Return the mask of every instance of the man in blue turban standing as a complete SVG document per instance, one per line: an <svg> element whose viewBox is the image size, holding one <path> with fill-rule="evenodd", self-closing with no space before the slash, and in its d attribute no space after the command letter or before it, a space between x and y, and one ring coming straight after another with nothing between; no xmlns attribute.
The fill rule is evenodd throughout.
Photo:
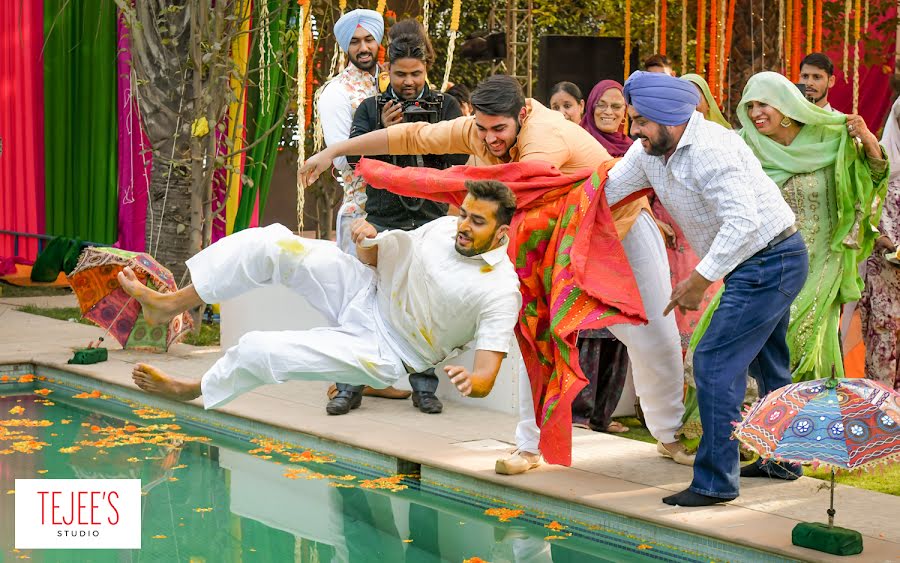
<svg viewBox="0 0 900 563"><path fill-rule="evenodd" d="M377 82L378 67L377 62L377 55L384 33L384 24L382 16L376 11L364 9L357 9L346 13L335 23L334 30L335 40L348 57L349 63L344 70L324 85L318 100L316 117L321 125L326 146L331 146L349 138L355 111L362 101L378 93ZM333 164L340 174L344 184L348 186L353 174L345 157L334 159ZM342 247L346 252L352 245L348 243Z"/></svg>
<svg viewBox="0 0 900 563"><path fill-rule="evenodd" d="M732 423L740 419L748 368L759 384L761 396L791 382L786 334L792 302L807 279L808 261L806 246L795 226L795 216L742 138L694 111L699 100L697 90L690 82L663 74L637 71L626 81L624 92L632 124L631 133L639 139L610 172L605 190L610 206L650 185L702 260L688 278L675 285L664 315L676 308L697 310L708 286L724 277L724 293L694 354L694 369L703 434L694 465L694 476L689 489L662 499L667 505L702 506L729 501L739 496L739 454L737 442L731 439Z"/></svg>

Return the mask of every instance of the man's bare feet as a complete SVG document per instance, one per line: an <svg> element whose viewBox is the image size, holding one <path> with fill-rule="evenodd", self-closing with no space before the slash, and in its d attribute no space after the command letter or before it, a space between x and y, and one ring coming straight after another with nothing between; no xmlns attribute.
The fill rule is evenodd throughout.
<svg viewBox="0 0 900 563"><path fill-rule="evenodd" d="M158 369L146 364L137 364L133 370L132 377L135 384L144 391L156 395L180 401L188 401L201 396L201 387L200 382L182 382L169 377Z"/></svg>
<svg viewBox="0 0 900 563"><path fill-rule="evenodd" d="M175 311L168 307L164 295L151 289L142 283L130 267L126 267L118 274L117 278L123 290L141 304L145 320L151 325L168 323L180 311Z"/></svg>

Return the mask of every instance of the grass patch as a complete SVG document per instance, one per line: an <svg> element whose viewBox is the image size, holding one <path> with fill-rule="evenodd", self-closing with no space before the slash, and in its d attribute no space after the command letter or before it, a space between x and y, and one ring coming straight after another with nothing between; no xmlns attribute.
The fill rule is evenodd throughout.
<svg viewBox="0 0 900 563"><path fill-rule="evenodd" d="M81 313L79 308L46 308L29 305L18 308L19 311L65 321L73 320L81 324L95 326L94 323L81 317ZM218 346L220 342L220 325L217 323L207 323L203 322L201 326L200 334L189 333L182 338L181 342L195 346Z"/></svg>
<svg viewBox="0 0 900 563"><path fill-rule="evenodd" d="M48 296L53 296L72 295L71 289L67 287L62 288L40 287L24 287L0 282L0 297L7 298L27 297Z"/></svg>

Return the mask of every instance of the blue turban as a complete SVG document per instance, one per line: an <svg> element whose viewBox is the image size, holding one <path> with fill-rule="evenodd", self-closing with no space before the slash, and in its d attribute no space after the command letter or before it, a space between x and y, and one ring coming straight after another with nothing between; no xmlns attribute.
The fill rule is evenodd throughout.
<svg viewBox="0 0 900 563"><path fill-rule="evenodd" d="M662 73L655 73L640 71L636 71L629 77L624 86L624 94L626 102L633 107L642 116L661 125L674 126L688 122L696 109L700 99L698 90L691 82Z"/></svg>
<svg viewBox="0 0 900 563"><path fill-rule="evenodd" d="M379 44L381 42L384 34L384 22L382 16L377 12L373 10L363 9L356 9L345 14L334 24L334 32L337 42L343 51L347 53L352 38L357 28L361 26L370 33Z"/></svg>

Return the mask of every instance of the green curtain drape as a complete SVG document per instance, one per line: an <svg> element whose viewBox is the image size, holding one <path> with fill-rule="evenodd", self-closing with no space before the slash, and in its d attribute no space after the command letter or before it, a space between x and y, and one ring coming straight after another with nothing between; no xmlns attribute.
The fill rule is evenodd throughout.
<svg viewBox="0 0 900 563"><path fill-rule="evenodd" d="M252 143L280 119L293 94L294 80L283 71L296 72L297 58L296 42L299 11L297 5L291 2L286 9L276 12L282 4L279 0L268 0L269 12L274 14L269 27L270 31L272 55L266 82L267 95L265 100L261 100L260 91L256 86L251 86L249 94L249 108L247 114L247 144ZM257 195L259 193L259 219L262 219L272 178L278 147L282 137L281 129L277 129L248 152L244 172L253 182L252 186L244 184L234 225L234 232L247 228L251 220ZM258 33L249 62L250 68L260 67L260 37ZM284 49L289 51L290 55L285 66L279 65L273 54ZM251 83L255 85L260 84L259 72L252 72Z"/></svg>
<svg viewBox="0 0 900 563"><path fill-rule="evenodd" d="M116 242L117 216L117 141L116 36L117 12L114 0L44 0L45 167L46 171L46 233L56 235L63 235L101 243Z"/></svg>

